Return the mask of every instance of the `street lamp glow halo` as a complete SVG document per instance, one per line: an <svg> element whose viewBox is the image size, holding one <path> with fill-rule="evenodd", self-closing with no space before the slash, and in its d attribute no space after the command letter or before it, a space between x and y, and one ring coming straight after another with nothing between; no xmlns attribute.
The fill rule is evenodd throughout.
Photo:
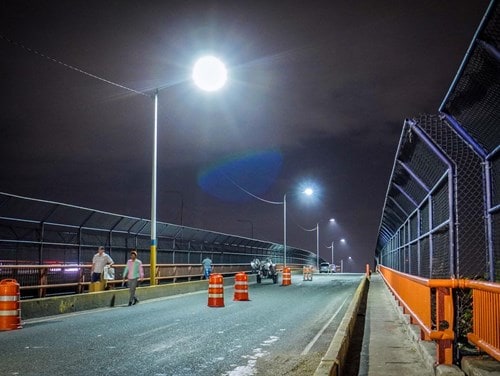
<svg viewBox="0 0 500 376"><path fill-rule="evenodd" d="M193 68L192 78L196 85L201 89L209 92L218 90L224 86L227 80L227 70L223 62L214 56L204 56L197 60Z"/></svg>

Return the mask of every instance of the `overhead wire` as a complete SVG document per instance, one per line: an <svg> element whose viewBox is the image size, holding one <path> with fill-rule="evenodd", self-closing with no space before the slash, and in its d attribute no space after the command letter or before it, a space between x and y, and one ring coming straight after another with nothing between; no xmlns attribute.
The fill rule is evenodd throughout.
<svg viewBox="0 0 500 376"><path fill-rule="evenodd" d="M284 202L282 201L272 201L264 199L258 196L247 190L232 179L225 173L221 172L222 175L233 184L238 188L245 193L258 200L271 204L280 205L284 204Z"/></svg>
<svg viewBox="0 0 500 376"><path fill-rule="evenodd" d="M26 46L19 42L13 40L9 38L2 34L0 34L0 39L1 39L9 43L30 53L32 53L50 61L61 65L68 69L72 70L87 76L109 84L136 94L142 95L150 97L151 95L145 92L133 89L123 85L104 78L88 72L84 70L74 66L52 57L45 54L39 51Z"/></svg>

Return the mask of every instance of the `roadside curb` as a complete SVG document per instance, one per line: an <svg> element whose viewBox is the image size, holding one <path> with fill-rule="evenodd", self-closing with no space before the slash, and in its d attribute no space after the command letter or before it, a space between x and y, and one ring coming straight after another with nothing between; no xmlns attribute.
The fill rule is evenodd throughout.
<svg viewBox="0 0 500 376"><path fill-rule="evenodd" d="M350 343L350 339L352 335L356 322L361 302L361 300L369 285L369 281L367 278L363 278L355 293L355 294L345 314L327 351L321 360L319 365L314 373L314 376L334 376L341 375L344 367Z"/></svg>

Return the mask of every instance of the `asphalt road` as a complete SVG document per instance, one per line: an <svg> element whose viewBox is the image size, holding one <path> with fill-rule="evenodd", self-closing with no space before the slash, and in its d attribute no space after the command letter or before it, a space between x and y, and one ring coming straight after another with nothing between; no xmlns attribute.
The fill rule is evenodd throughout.
<svg viewBox="0 0 500 376"><path fill-rule="evenodd" d="M207 291L141 302L133 307L124 306L25 321L21 330L0 332L0 375L134 375L173 376L215 375L219 376L305 374L307 367L314 369L325 352L361 279L361 275L324 275L314 275L313 281L302 281L302 276L294 275L290 286L273 285L271 280L264 280L262 284L250 284L249 289L250 302L233 301L233 287L225 290L225 307L208 307Z"/></svg>

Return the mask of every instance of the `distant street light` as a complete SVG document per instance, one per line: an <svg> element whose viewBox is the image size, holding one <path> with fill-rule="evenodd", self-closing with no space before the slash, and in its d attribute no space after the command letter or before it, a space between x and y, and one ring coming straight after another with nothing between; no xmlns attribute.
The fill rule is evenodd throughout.
<svg viewBox="0 0 500 376"><path fill-rule="evenodd" d="M156 213L157 205L156 199L157 193L157 140L158 118L158 97L159 89L156 89L153 96L154 102L154 126L153 143L152 178L151 211L151 234L150 257L150 285L156 285L157 243L156 229L157 225ZM220 89L225 83L227 79L227 72L223 62L212 56L207 56L200 59L195 63L192 77L196 85L203 90L208 91L214 91Z"/></svg>
<svg viewBox="0 0 500 376"><path fill-rule="evenodd" d="M341 271L343 274L343 261L345 260L341 259ZM352 262L352 260L353 260L351 256L348 257L348 262Z"/></svg>
<svg viewBox="0 0 500 376"><path fill-rule="evenodd" d="M320 260L319 251L319 226L320 222L318 222L315 227L311 229L307 229L300 226L304 231L316 231L316 269L319 270L319 258ZM331 218L328 220L330 223L334 223L335 222L335 218ZM333 246L333 241L332 243L332 248Z"/></svg>
<svg viewBox="0 0 500 376"><path fill-rule="evenodd" d="M331 246L327 246L327 248L331 248L331 253L332 265L336 266L335 265L334 256L334 241L332 241L331 244ZM341 244L346 242L344 238L340 239Z"/></svg>
<svg viewBox="0 0 500 376"><path fill-rule="evenodd" d="M286 208L287 200L286 202L287 194L288 193L285 193L283 199L284 213L283 217L284 225L284 267L286 267L287 246L287 227L286 212ZM306 188L302 193L308 196L313 196L314 192L312 188Z"/></svg>
<svg viewBox="0 0 500 376"><path fill-rule="evenodd" d="M269 204L278 205L283 205L283 229L284 233L283 240L283 267L286 267L287 253L287 192L284 193L283 197L283 201L270 201L262 198L250 192L236 183L236 182L229 178L228 178L233 184L241 190L254 198L258 200ZM313 188L306 188L300 193L310 196L314 194Z"/></svg>

